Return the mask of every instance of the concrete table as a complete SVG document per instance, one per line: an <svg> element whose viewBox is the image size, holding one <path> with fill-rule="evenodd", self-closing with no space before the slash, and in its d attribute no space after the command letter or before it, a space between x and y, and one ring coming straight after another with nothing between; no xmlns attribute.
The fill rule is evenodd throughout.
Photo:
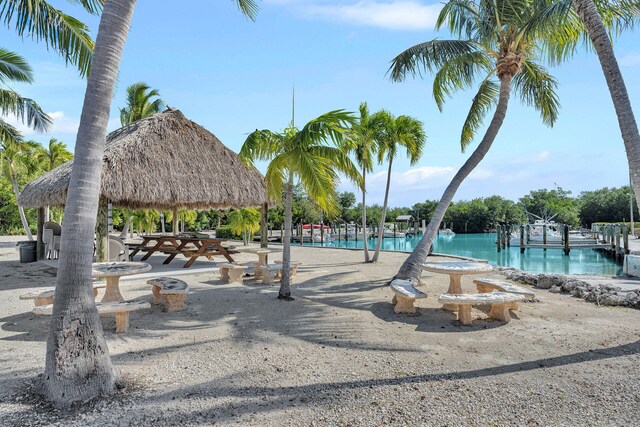
<svg viewBox="0 0 640 427"><path fill-rule="evenodd" d="M450 284L447 293L450 294L461 294L463 293L461 285L461 276L466 275L481 274L493 271L493 267L486 263L470 261L448 261L446 262L429 262L422 264L421 268L426 271L443 274L448 274L450 278ZM458 305L452 304L444 304L444 309L451 311L455 311L458 309Z"/></svg>
<svg viewBox="0 0 640 427"><path fill-rule="evenodd" d="M123 276L139 274L147 272L151 270L151 265L143 262L105 262L101 263L92 263L92 276L96 278L104 278L106 282L106 286L105 293L101 301L102 303L115 302L120 302L124 301L119 288L120 277Z"/></svg>

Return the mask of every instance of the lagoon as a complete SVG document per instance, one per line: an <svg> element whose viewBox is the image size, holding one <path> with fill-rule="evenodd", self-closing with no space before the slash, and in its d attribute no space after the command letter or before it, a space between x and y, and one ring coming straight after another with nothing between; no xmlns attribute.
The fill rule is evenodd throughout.
<svg viewBox="0 0 640 427"><path fill-rule="evenodd" d="M561 249L550 249L546 251L539 249L527 249L524 254L520 254L519 247L505 248L498 254L495 243L497 238L495 233L482 233L480 234L458 234L454 236L439 236L434 243L434 252L440 253L488 260L490 264L506 267L512 267L531 273L586 274L612 276L621 274L622 266L618 264L603 252L593 249L572 249L570 255L565 256ZM411 252L417 245L422 235L413 237L397 238L384 238L381 248L386 251L396 251ZM361 240L351 241L336 241L329 243L305 243L305 246L324 246L344 248L363 248ZM368 239L368 248L375 248L376 239Z"/></svg>

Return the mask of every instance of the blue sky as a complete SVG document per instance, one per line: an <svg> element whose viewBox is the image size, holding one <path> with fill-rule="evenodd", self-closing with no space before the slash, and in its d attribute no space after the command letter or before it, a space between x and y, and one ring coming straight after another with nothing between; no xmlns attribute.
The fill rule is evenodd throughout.
<svg viewBox="0 0 640 427"><path fill-rule="evenodd" d="M211 131L230 148L238 152L247 134L258 127L281 131L291 119L291 85L296 87L296 124L301 124L327 111L341 108L356 112L360 101L368 101L371 111L386 108L396 115L407 114L424 121L429 140L420 164L412 166L401 156L394 164L390 202L392 206L410 205L426 199L439 199L450 179L469 154L460 153L459 136L473 93L460 93L446 103L443 113L438 111L431 95L431 78L392 84L385 75L391 59L406 48L435 37L448 38L447 33L432 31L440 2L408 0L263 0L256 22L247 21L230 0L177 2L166 0L140 1L137 5L122 62L118 87L113 102L110 130L119 127L118 110L123 104L125 87L140 80L158 89L166 102ZM535 110L521 105L516 97L512 97L507 118L489 154L459 190L455 200L498 194L514 200L534 189L559 187L577 192L608 186L625 185L628 181L627 162L614 111L599 63L593 53L583 52L564 65L551 69L558 82L562 110L554 129L545 128ZM12 85L24 95L36 99L55 121L49 134L34 134L25 129L26 137L43 142L54 136L73 147L86 83L54 53L30 40L21 40L9 29L0 29L4 47L24 55L35 70L36 82L32 85ZM640 39L637 29L617 39L615 47L635 111L640 111ZM380 165L369 179L368 203L382 203L387 165ZM51 1L55 5L87 23L95 34L98 20L64 1ZM349 183L342 183L342 190L355 190Z"/></svg>

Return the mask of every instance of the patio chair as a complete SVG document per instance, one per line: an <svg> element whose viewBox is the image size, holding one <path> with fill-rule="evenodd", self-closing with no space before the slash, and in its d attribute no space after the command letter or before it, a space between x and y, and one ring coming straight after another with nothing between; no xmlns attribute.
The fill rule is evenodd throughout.
<svg viewBox="0 0 640 427"><path fill-rule="evenodd" d="M124 261L128 261L128 248L120 238L113 236L109 236L109 247L108 245L109 261L111 262Z"/></svg>

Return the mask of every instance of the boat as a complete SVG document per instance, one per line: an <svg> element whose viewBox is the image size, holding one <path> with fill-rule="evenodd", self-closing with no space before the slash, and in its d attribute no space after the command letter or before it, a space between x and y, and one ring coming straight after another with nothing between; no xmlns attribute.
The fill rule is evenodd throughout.
<svg viewBox="0 0 640 427"><path fill-rule="evenodd" d="M537 219L532 223L528 224L529 228L529 238L528 243L544 243L545 227L546 229L546 242L549 244L559 244L563 242L562 231L562 226L564 225L551 220ZM582 241L586 242L594 239L585 236L578 232L570 232L570 241ZM510 244L516 246L520 244L520 231L519 228L512 231L510 238Z"/></svg>
<svg viewBox="0 0 640 427"><path fill-rule="evenodd" d="M385 225L384 229L383 230L383 238L402 238L406 236L405 232L396 230L396 231L392 230L390 227Z"/></svg>
<svg viewBox="0 0 640 427"><path fill-rule="evenodd" d="M353 223L348 224L340 225L339 232L334 232L329 235L334 240L362 240L362 230L359 226L357 229L357 236L356 233L356 225ZM371 238L373 233L368 227L365 231L367 238Z"/></svg>
<svg viewBox="0 0 640 427"><path fill-rule="evenodd" d="M439 231L440 235L449 236L455 236L455 232L448 228L446 228Z"/></svg>

